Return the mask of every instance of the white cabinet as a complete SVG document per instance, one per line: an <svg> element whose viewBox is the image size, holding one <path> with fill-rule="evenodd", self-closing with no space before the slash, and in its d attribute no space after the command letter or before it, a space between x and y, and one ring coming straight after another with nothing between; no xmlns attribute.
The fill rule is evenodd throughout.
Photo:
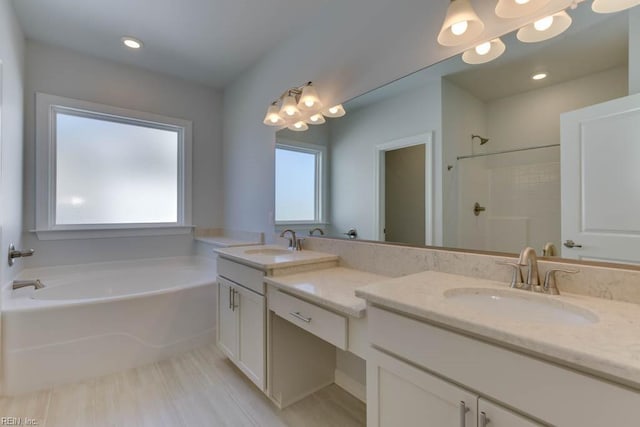
<svg viewBox="0 0 640 427"><path fill-rule="evenodd" d="M368 427L415 426L431 426L446 427L475 426L477 415L476 409L478 396L426 372L376 350L372 350L371 356L367 361L367 412L367 423Z"/></svg>
<svg viewBox="0 0 640 427"><path fill-rule="evenodd" d="M266 387L266 367L265 350L266 342L265 337L266 323L265 296L257 291L264 288L262 281L263 272L237 264L232 269L224 268L219 268L219 273L230 277L218 276L218 328L217 345L241 371L263 391ZM251 283L238 283L232 279L246 279L252 278ZM226 264L231 261L223 260Z"/></svg>
<svg viewBox="0 0 640 427"><path fill-rule="evenodd" d="M426 373L432 373L443 381L478 393L480 409L475 409L480 419L483 411L490 420L488 427L507 426L535 426L538 419L543 425L593 427L611 426L622 427L638 427L637 419L629 416L640 408L640 393L635 390L528 355L504 348L393 312L369 305L367 311L369 340L373 347L367 360L367 398L373 408L368 408L368 425L380 427L393 424L378 422L385 419L374 401L387 393L381 372L391 370L396 362L404 365L402 379L414 384ZM403 393L397 400L406 399L407 394ZM503 407L490 402L499 402ZM514 413L504 408L512 408Z"/></svg>
<svg viewBox="0 0 640 427"><path fill-rule="evenodd" d="M501 406L482 398L478 398L478 427L539 427L541 424L536 423L529 419L515 413Z"/></svg>
<svg viewBox="0 0 640 427"><path fill-rule="evenodd" d="M538 427L543 425L485 399L476 394L382 352L373 349L367 362L367 384L368 390L367 423L369 427L415 426L462 427Z"/></svg>

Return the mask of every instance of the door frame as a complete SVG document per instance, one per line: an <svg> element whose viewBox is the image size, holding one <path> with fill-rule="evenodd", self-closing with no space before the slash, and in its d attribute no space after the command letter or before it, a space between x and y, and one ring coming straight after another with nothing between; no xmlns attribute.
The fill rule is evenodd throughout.
<svg viewBox="0 0 640 427"><path fill-rule="evenodd" d="M392 150L419 145L425 145L425 245L432 245L435 237L434 228L434 202L433 204L434 190L435 157L433 131L393 140L375 146L374 154L374 240L382 240L386 237L384 232L385 224L385 171L385 153Z"/></svg>

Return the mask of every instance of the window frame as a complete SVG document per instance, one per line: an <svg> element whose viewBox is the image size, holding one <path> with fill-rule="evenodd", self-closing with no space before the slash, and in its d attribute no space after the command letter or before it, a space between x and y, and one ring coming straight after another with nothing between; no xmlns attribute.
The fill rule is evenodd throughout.
<svg viewBox="0 0 640 427"><path fill-rule="evenodd" d="M36 93L36 130L35 134L36 150L36 227L34 231L41 240L157 235L178 234L187 234L191 232L192 204L192 121L143 112L43 93ZM57 162L56 127L56 114L69 114L75 116L158 129L178 131L178 209L176 222L162 223L123 223L101 224L56 224L56 166Z"/></svg>
<svg viewBox="0 0 640 427"><path fill-rule="evenodd" d="M311 154L315 155L316 164L315 177L315 199L314 220L295 220L277 221L277 207L275 204L275 179L274 182L274 221L276 226L301 225L316 225L326 224L326 205L327 171L327 147L320 145L301 142L283 139L278 139L274 148Z"/></svg>

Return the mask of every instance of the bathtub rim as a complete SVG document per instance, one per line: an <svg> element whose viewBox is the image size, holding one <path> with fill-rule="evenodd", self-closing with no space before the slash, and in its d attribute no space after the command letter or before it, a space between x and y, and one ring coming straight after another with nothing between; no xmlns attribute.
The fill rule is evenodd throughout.
<svg viewBox="0 0 640 427"><path fill-rule="evenodd" d="M144 258L133 260L124 260L56 266L42 267L23 270L17 278L19 281L23 275L33 271L49 269L58 269L78 267L89 270L92 266L105 268L112 265L134 265L146 261L158 262L175 261L198 261L194 264L203 268L203 273L208 269L212 277L205 277L201 280L193 280L157 290L131 293L109 297L62 299L37 299L31 297L36 291L32 290L25 295L15 297L11 288L13 280L6 283L1 290L0 313L19 312L25 311L57 309L68 306L83 305L89 305L120 301L127 299L143 298L147 296L166 294L177 292L181 290L203 286L211 286L217 284L216 273L216 259L199 255L189 256Z"/></svg>

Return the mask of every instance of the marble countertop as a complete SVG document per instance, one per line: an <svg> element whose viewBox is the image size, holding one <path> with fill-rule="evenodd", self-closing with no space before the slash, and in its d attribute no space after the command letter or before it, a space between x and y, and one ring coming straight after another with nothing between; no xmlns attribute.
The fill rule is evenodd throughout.
<svg viewBox="0 0 640 427"><path fill-rule="evenodd" d="M431 271L395 278L358 289L355 294L373 304L441 325L533 355L541 357L636 388L640 388L640 305L572 294L553 296L537 294L532 295L527 291L510 289L505 283ZM445 297L457 288L486 288L498 290L503 295L524 298L542 299L555 307L567 307L575 312L594 313L598 321L575 324L541 318L523 320L502 315L492 311L472 306L467 302Z"/></svg>
<svg viewBox="0 0 640 427"><path fill-rule="evenodd" d="M297 251L289 250L280 246L272 245L266 245L262 246L244 246L213 249L221 256L249 266L263 270L269 270L278 268L291 267L331 261L337 262L339 258L337 255L306 250ZM284 251L281 253L274 254L256 253L250 253L257 250L273 250Z"/></svg>
<svg viewBox="0 0 640 427"><path fill-rule="evenodd" d="M364 317L366 310L366 301L355 296L355 289L380 281L389 279L388 277L342 267L331 268L283 276L264 278L267 283L292 294L297 295L307 300L357 318Z"/></svg>

